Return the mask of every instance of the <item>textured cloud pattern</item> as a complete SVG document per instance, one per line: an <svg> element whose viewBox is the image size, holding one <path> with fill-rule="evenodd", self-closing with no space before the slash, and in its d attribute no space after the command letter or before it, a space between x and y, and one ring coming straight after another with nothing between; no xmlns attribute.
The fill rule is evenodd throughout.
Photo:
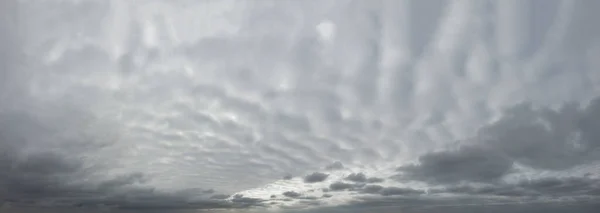
<svg viewBox="0 0 600 213"><path fill-rule="evenodd" d="M59 0L36 1L0 0L0 212L174 212L235 210L241 212L263 211L308 212L553 212L571 206L569 212L592 212L600 200L600 60L599 2L559 0L412 0L234 1L152 0L144 1L98 0Z"/></svg>

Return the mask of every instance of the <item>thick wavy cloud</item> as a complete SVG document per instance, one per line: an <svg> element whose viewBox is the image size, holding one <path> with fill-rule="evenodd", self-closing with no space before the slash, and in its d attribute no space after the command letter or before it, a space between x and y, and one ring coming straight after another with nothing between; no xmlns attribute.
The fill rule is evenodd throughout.
<svg viewBox="0 0 600 213"><path fill-rule="evenodd" d="M0 0L0 212L264 212L592 212L599 204L600 118L600 50L599 3L595 1L545 0L414 0L234 1L153 0L138 2L115 0L70 0L30 1Z"/></svg>

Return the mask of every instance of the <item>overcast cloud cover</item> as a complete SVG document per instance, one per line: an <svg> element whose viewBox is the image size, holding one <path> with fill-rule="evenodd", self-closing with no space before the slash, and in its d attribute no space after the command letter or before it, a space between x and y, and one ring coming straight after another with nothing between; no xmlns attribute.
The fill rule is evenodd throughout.
<svg viewBox="0 0 600 213"><path fill-rule="evenodd" d="M203 1L189 0L1 0L0 5L0 212L23 213L54 212L265 212L481 212L592 212L600 208L600 29L600 1L540 0L306 0Z"/></svg>

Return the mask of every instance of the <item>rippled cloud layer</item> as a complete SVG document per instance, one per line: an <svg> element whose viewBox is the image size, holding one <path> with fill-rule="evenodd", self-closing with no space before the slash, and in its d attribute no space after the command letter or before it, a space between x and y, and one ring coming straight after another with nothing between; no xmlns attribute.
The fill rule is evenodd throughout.
<svg viewBox="0 0 600 213"><path fill-rule="evenodd" d="M418 0L233 1L152 0L144 1L8 0L0 2L0 199L0 212L218 212L222 211L339 212L549 212L553 211L592 212L600 201L600 69L600 28L595 20L600 20L600 3L592 1L546 0Z"/></svg>

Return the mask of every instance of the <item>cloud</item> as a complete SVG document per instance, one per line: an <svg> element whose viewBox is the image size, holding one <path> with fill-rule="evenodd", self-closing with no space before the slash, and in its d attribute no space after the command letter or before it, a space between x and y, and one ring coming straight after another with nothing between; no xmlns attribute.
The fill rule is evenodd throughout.
<svg viewBox="0 0 600 213"><path fill-rule="evenodd" d="M457 150L443 151L427 153L419 158L419 164L403 166L398 169L403 174L399 176L402 179L406 178L412 180L419 180L432 183L457 183L465 181L470 182L492 182L498 180L510 172L513 162L508 158L496 151L483 146L462 146Z"/></svg>
<svg viewBox="0 0 600 213"><path fill-rule="evenodd" d="M356 185L342 182L335 182L331 184L330 183L329 189L333 191L338 191L352 189L356 187Z"/></svg>
<svg viewBox="0 0 600 213"><path fill-rule="evenodd" d="M366 182L367 180L366 175L365 175L362 173L353 173L349 175L344 179L355 182Z"/></svg>
<svg viewBox="0 0 600 213"><path fill-rule="evenodd" d="M522 197L542 199L555 198L567 198L565 197L576 198L585 197L600 198L600 180L595 178L583 177L547 177L528 180L524 180L514 183L505 183L482 185L469 185L449 186L439 189L431 190L430 193L451 193L465 195L476 195L480 196L484 195L493 196L518 197Z"/></svg>
<svg viewBox="0 0 600 213"><path fill-rule="evenodd" d="M339 170L344 169L344 165L341 162L337 161L331 164L326 166L325 169L328 170Z"/></svg>
<svg viewBox="0 0 600 213"><path fill-rule="evenodd" d="M432 193L452 193L456 194L477 195L484 195L507 196L533 196L534 194L518 187L505 187L497 185L491 185L475 187L473 186L464 185L462 186L451 186L446 188L440 189L433 189L429 191Z"/></svg>
<svg viewBox="0 0 600 213"><path fill-rule="evenodd" d="M385 213L401 212L412 213L444 213L477 212L512 213L516 212L520 213L535 212L548 212L555 213L564 212L593 213L600 206L597 202L589 200L573 201L559 201L517 202L505 199L475 198L451 198L431 199L419 197L385 197L383 198L365 198L350 204L309 210L299 212L338 213L362 213L371 211L375 211Z"/></svg>
<svg viewBox="0 0 600 213"><path fill-rule="evenodd" d="M377 194L385 187L383 187L379 185L367 185L361 189L361 193L373 194Z"/></svg>
<svg viewBox="0 0 600 213"><path fill-rule="evenodd" d="M369 183L379 183L384 182L384 179L375 177L370 177L372 178L368 178L367 181Z"/></svg>
<svg viewBox="0 0 600 213"><path fill-rule="evenodd" d="M384 181L385 180L381 178L373 177L367 178L365 174L361 172L357 173L352 173L348 175L345 179L346 180L354 182L365 183L379 183Z"/></svg>
<svg viewBox="0 0 600 213"><path fill-rule="evenodd" d="M473 1L292 1L279 3L218 1L154 1L142 4L119 1L84 1L52 2L0 0L0 189L0 206L29 206L40 212L39 206L75 206L87 210L112 208L134 212L167 212L209 208L247 210L269 206L296 208L319 205L341 205L342 212L405 212L536 211L570 210L554 204L515 207L509 205L540 197L565 198L598 194L595 177L563 177L581 173L580 164L593 165L599 160L599 100L594 100L588 105L562 102L586 100L599 92L597 14L599 3L554 0L492 3ZM319 39L319 23L327 23L336 33L330 40ZM289 191L304 194L294 199L267 201L268 196ZM320 199L321 191L310 190L328 186L336 189L334 199ZM326 173L314 173L298 179L280 174L305 174L322 169ZM505 208L476 206L512 202ZM390 173L399 174L394 182L387 179ZM365 171L344 177L346 171ZM417 157L418 163L405 165ZM403 165L398 172L391 167Z"/></svg>
<svg viewBox="0 0 600 213"><path fill-rule="evenodd" d="M213 195L209 198L214 199L225 199L230 197L230 195L220 194L217 194Z"/></svg>
<svg viewBox="0 0 600 213"><path fill-rule="evenodd" d="M141 172L124 172L108 175L108 166L98 163L90 165L90 151L119 153L109 148L115 141L95 137L96 141L87 139L81 129L73 128L83 122L89 127L96 127L94 121L90 121L87 114L74 111L65 114L61 108L69 110L68 105L57 105L60 107L49 105L45 108L55 114L48 115L31 112L25 108L6 110L0 112L0 188L0 197L4 203L15 208L21 206L52 206L63 208L99 208L105 205L112 209L131 210L154 209L172 210L228 208L245 208L262 205L260 200L238 200L227 201L220 197L215 196L208 198L215 190L189 188L172 192L164 192L148 185L152 178ZM62 134L63 128L69 129L72 134ZM91 133L110 133L110 131L97 131ZM84 138L88 141L80 143ZM75 139L73 135L81 137Z"/></svg>
<svg viewBox="0 0 600 213"><path fill-rule="evenodd" d="M465 144L455 149L427 153L419 157L417 164L402 166L397 170L402 173L397 177L413 180L420 180L432 183L443 184L466 182L478 182L487 183L497 181L513 171L513 163L517 163L537 169L548 170L565 170L597 160L600 146L597 142L600 138L594 129L600 126L596 120L600 119L600 98L595 98L583 106L576 103L566 103L556 109L545 107L535 107L527 103L517 105L506 110L500 119L480 129L476 138L473 139L474 144Z"/></svg>
<svg viewBox="0 0 600 213"><path fill-rule="evenodd" d="M234 196L232 200L231 198L231 203L232 201L233 205L230 205L234 208L244 208L262 206L263 206L267 205L262 203L266 201L267 200L256 198L247 197L239 196ZM227 208L232 208L230 207L224 207Z"/></svg>
<svg viewBox="0 0 600 213"><path fill-rule="evenodd" d="M598 152L600 135L595 131L600 125L597 120L600 116L600 98L595 98L586 105L582 106L576 103L567 103L556 109L541 107L536 108L527 103L520 104L507 110L501 119L488 126L483 127L479 132L478 136L483 144L503 153L518 162L535 168L551 170L562 170L571 168L598 158Z"/></svg>
<svg viewBox="0 0 600 213"><path fill-rule="evenodd" d="M548 178L544 178L532 180L525 180L515 185L516 186L533 192L543 196L572 196L581 195L596 196L600 196L600 179L595 178L583 177L550 177Z"/></svg>
<svg viewBox="0 0 600 213"><path fill-rule="evenodd" d="M88 149L94 147L89 144L80 145L74 142L66 150L34 149L52 143L46 139L47 144L38 144L42 141L34 141L30 139L38 139L51 135L60 128L45 126L44 122L48 122L53 120L31 120L27 114L0 114L0 126L8 128L0 128L1 139L0 144L0 198L14 209L20 206L35 206L49 205L63 208L98 208L105 206L117 210L132 210L155 209L172 210L229 208L246 208L262 205L262 200L248 198L229 201L222 200L228 196L215 195L208 197L215 191L210 189L194 189L180 190L171 193L163 192L147 185L151 178L141 172L131 172L108 176L103 174L108 169L101 165L86 165L87 161L76 153L85 154ZM34 134L21 134L22 129L40 129ZM70 155L64 151L79 150ZM28 142L38 147L27 148ZM62 143L72 138L60 138ZM95 146L96 150L107 146L101 145ZM70 116L81 116L72 112ZM63 125L69 120L62 120Z"/></svg>
<svg viewBox="0 0 600 213"><path fill-rule="evenodd" d="M329 175L324 173L316 172L313 173L305 176L303 180L306 183L312 183L321 182L325 180L326 180Z"/></svg>
<svg viewBox="0 0 600 213"><path fill-rule="evenodd" d="M407 188L392 187L388 187L380 190L380 194L384 196L401 195L416 195L423 194L424 192L420 190L418 190Z"/></svg>
<svg viewBox="0 0 600 213"><path fill-rule="evenodd" d="M297 198L301 196L301 194L293 191L287 191L283 193L284 196L292 198Z"/></svg>

